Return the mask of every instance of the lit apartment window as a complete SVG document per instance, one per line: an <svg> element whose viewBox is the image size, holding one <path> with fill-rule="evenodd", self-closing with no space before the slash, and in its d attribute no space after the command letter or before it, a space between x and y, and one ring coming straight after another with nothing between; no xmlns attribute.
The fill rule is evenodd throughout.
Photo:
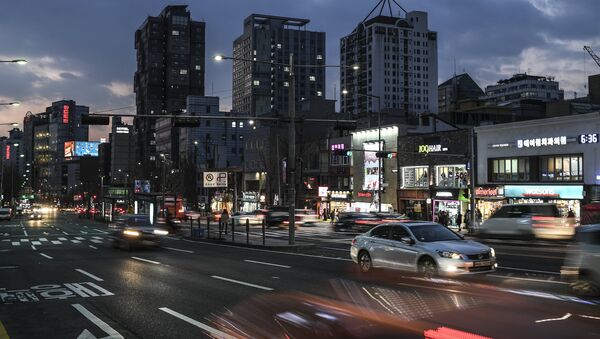
<svg viewBox="0 0 600 339"><path fill-rule="evenodd" d="M195 68L197 70L201 70L201 66L200 65L196 65Z"/></svg>
<svg viewBox="0 0 600 339"><path fill-rule="evenodd" d="M232 121L231 126L232 128L236 128L236 122L234 121Z"/></svg>
<svg viewBox="0 0 600 339"><path fill-rule="evenodd" d="M289 87L289 82L285 82L283 83L284 87Z"/></svg>
<svg viewBox="0 0 600 339"><path fill-rule="evenodd" d="M242 128L244 127L244 122L240 121L239 123L239 127Z"/></svg>
<svg viewBox="0 0 600 339"><path fill-rule="evenodd" d="M277 45L277 49L281 49L282 47L282 46L279 42Z"/></svg>
<svg viewBox="0 0 600 339"><path fill-rule="evenodd" d="M253 83L254 86L259 86L260 85L260 81L258 80L254 80Z"/></svg>
<svg viewBox="0 0 600 339"><path fill-rule="evenodd" d="M317 96L322 96L322 91L318 91L316 92Z"/></svg>
<svg viewBox="0 0 600 339"><path fill-rule="evenodd" d="M181 69L180 71L180 75L186 75L188 73L187 69Z"/></svg>
<svg viewBox="0 0 600 339"><path fill-rule="evenodd" d="M175 30L173 30L172 33L173 36L179 36L179 31Z"/></svg>
<svg viewBox="0 0 600 339"><path fill-rule="evenodd" d="M310 77L309 75L309 80L312 81L316 81L316 77L311 75Z"/></svg>
<svg viewBox="0 0 600 339"><path fill-rule="evenodd" d="M322 60L323 59L322 54L321 56L320 54L316 56L317 61L318 60Z"/></svg>

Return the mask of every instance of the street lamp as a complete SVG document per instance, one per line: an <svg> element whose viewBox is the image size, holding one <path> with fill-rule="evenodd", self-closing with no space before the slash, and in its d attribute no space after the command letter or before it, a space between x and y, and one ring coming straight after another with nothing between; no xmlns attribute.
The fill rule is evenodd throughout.
<svg viewBox="0 0 600 339"><path fill-rule="evenodd" d="M0 106L20 106L20 102L8 102L6 103L0 103Z"/></svg>
<svg viewBox="0 0 600 339"><path fill-rule="evenodd" d="M296 113L295 85L296 81L294 68L348 68L356 71L360 67L357 65L336 65L314 64L310 65L294 64L294 53L289 53L289 63L284 63L274 62L270 60L262 60L250 59L217 55L213 56L215 61L229 60L265 64L273 66L279 66L286 67L289 71L290 82L288 102L289 106L289 122L288 145L288 155L289 185L289 230L289 244L294 244L295 240L295 213L296 191L295 183L296 151L295 147L296 137L296 129L295 125ZM256 125L251 128L255 129Z"/></svg>
<svg viewBox="0 0 600 339"><path fill-rule="evenodd" d="M382 151L381 147L382 143L381 136L381 103L380 96L358 93L352 93L356 95L369 98L373 98L377 99L378 104L378 151L380 152ZM378 159L378 212L381 212L381 193L382 185L381 181L382 173L381 174L382 168L382 160L381 155ZM342 89L342 95L346 95L350 93L345 89ZM371 125L371 119L369 115L369 129Z"/></svg>
<svg viewBox="0 0 600 339"><path fill-rule="evenodd" d="M19 65L23 65L28 63L28 61L24 59L16 59L14 60L0 60L0 63L14 63Z"/></svg>

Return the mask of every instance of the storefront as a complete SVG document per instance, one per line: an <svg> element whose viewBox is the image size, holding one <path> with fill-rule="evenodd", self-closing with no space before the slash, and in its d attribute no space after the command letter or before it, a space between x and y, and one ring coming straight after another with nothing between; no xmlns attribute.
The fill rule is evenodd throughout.
<svg viewBox="0 0 600 339"><path fill-rule="evenodd" d="M242 192L241 207L241 211L244 212L252 212L261 208L261 204L260 203L261 197L259 193L260 192L250 191L244 191L246 192ZM263 195L263 199L264 201L264 197Z"/></svg>
<svg viewBox="0 0 600 339"><path fill-rule="evenodd" d="M487 220L492 214L506 203L504 195L504 186L495 186L492 185L488 186L477 186L475 190L476 208L479 212L483 221Z"/></svg>
<svg viewBox="0 0 600 339"><path fill-rule="evenodd" d="M431 220L431 216L428 212L427 203L428 198L429 200L429 193L428 189L399 189L398 191L399 213L404 214L412 220Z"/></svg>
<svg viewBox="0 0 600 339"><path fill-rule="evenodd" d="M465 195L466 189L436 189L434 192L434 197L432 200L432 221L440 222L444 220L443 218L447 219L447 224L453 226L457 226L464 221L464 216L468 208L469 200ZM442 218L442 213L445 216Z"/></svg>
<svg viewBox="0 0 600 339"><path fill-rule="evenodd" d="M507 201L512 204L527 203L553 203L557 205L562 216L567 216L571 211L579 220L582 202L584 198L584 189L582 185L574 185L570 186L560 185L506 185L504 189Z"/></svg>

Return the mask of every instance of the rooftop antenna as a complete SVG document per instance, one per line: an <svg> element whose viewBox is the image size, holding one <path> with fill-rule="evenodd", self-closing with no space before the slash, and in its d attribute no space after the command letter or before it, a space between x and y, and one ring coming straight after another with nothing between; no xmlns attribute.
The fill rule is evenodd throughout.
<svg viewBox="0 0 600 339"><path fill-rule="evenodd" d="M386 3L389 11L389 16L394 17L391 4L392 2L398 7L406 14L409 13L395 0L379 0L369 13L362 21L364 23L378 8L379 10L378 16L382 15L383 12L386 7Z"/></svg>

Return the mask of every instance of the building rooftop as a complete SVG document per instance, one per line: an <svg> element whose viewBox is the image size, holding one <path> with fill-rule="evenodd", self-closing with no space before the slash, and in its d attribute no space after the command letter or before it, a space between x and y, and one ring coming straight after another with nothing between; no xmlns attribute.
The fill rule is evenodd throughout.
<svg viewBox="0 0 600 339"><path fill-rule="evenodd" d="M550 77L529 75L525 73L519 73L514 75L511 77L512 78L499 80L496 84L501 85L522 81L527 80L548 81L554 81L554 77Z"/></svg>

